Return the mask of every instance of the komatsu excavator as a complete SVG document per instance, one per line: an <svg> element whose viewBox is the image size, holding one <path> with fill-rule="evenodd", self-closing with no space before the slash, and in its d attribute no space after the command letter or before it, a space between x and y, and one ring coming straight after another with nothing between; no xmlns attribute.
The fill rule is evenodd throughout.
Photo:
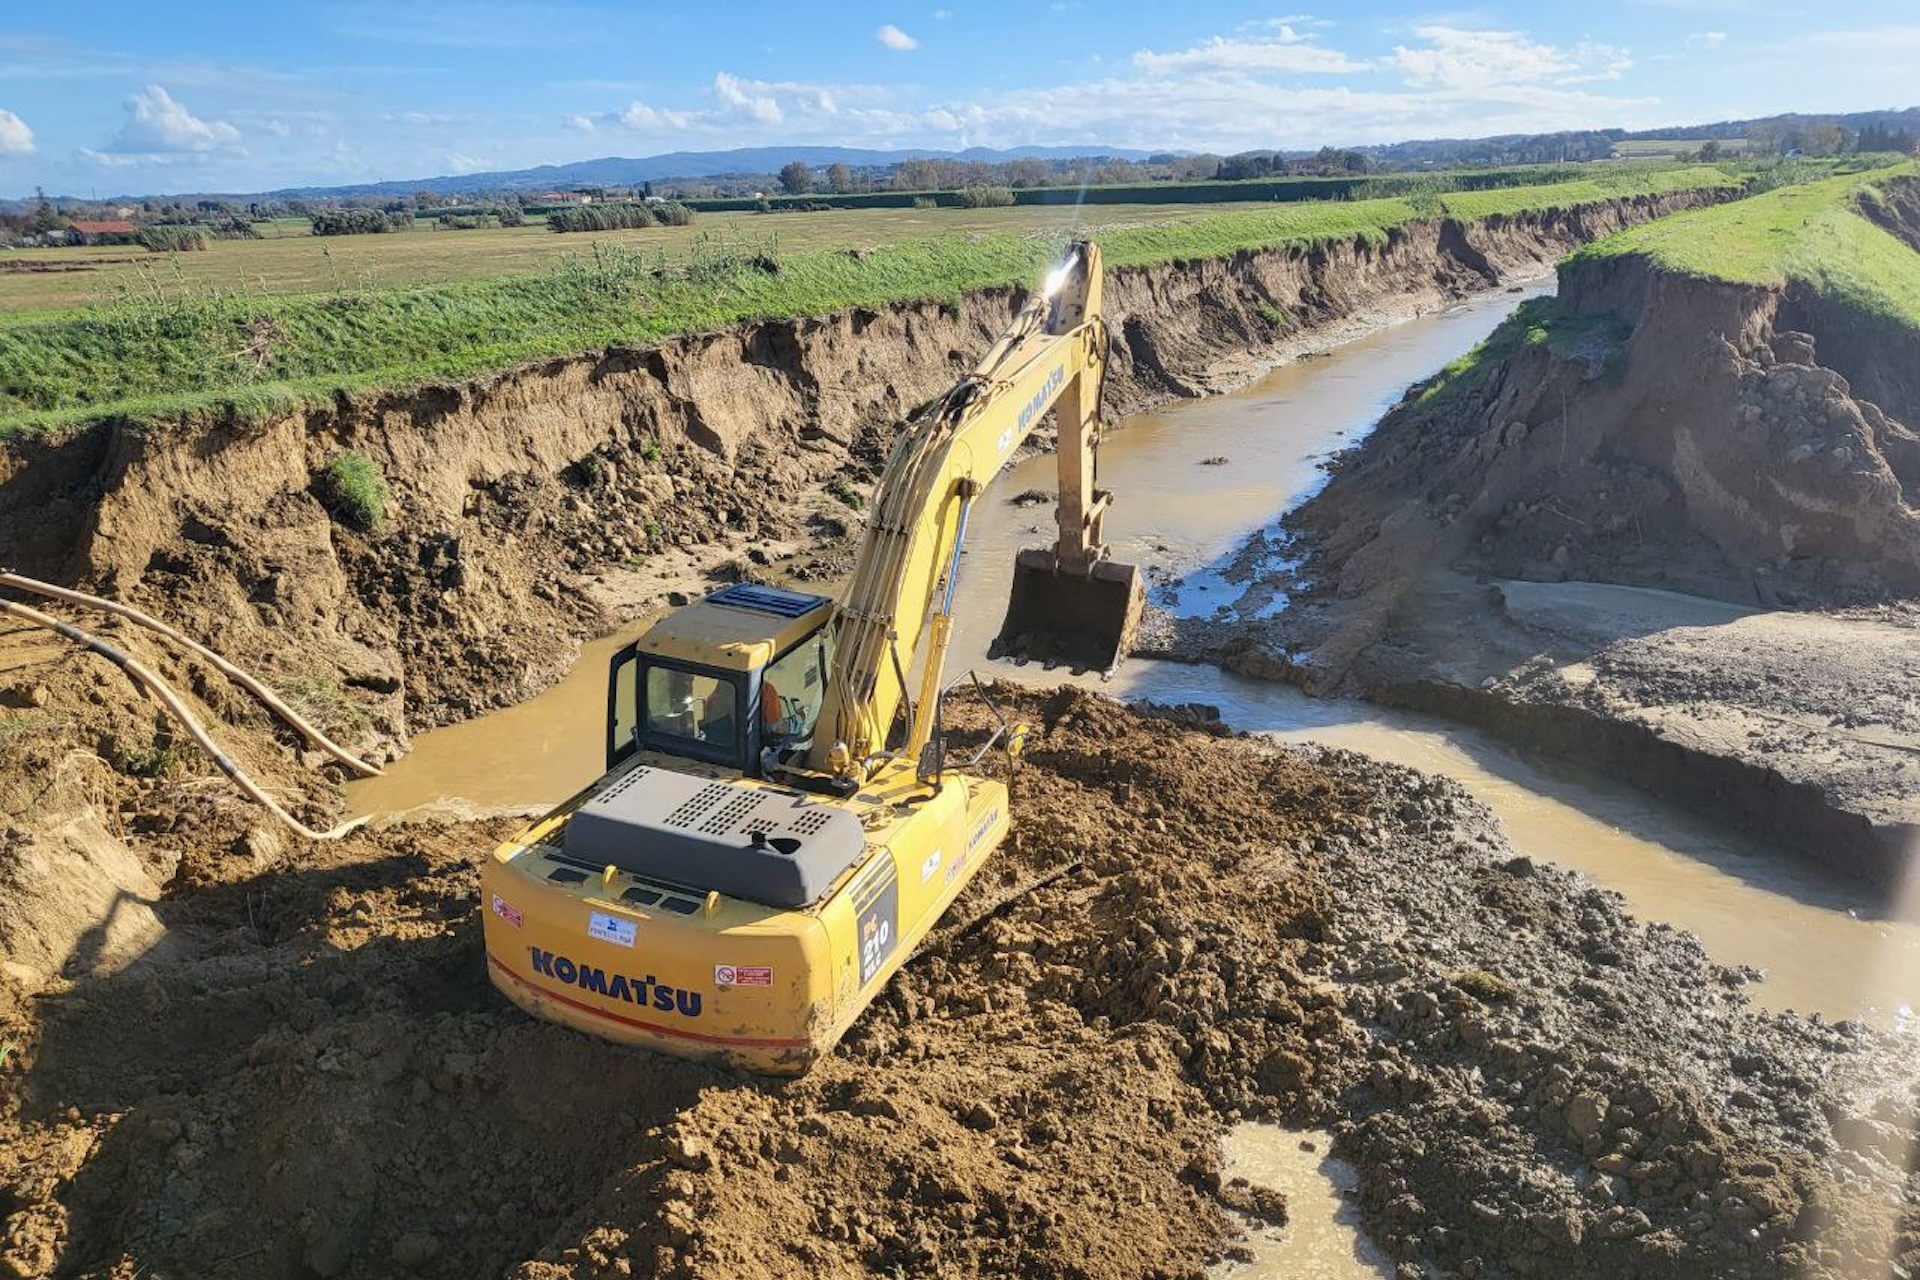
<svg viewBox="0 0 1920 1280"><path fill-rule="evenodd" d="M1059 534L1054 547L1021 552L999 650L1090 668L1111 668L1124 654L1143 607L1138 569L1109 560L1100 533L1110 495L1094 487L1101 390L1108 356L1098 247L1076 243L974 370L908 422L878 484L854 570L840 600L764 585L736 584L667 615L610 661L605 776L497 849L483 868L485 943L493 983L528 1013L608 1038L770 1074L799 1074L834 1045L999 846L1010 827L1007 785L969 771L996 748L1015 755L1023 734L1007 725L970 761L949 769L939 726L944 669L968 518L987 485L1051 410L1058 422Z"/></svg>

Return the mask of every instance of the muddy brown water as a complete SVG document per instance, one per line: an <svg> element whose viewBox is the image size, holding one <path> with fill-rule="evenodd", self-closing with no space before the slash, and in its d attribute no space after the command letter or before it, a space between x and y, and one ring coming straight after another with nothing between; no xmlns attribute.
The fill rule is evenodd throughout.
<svg viewBox="0 0 1920 1280"><path fill-rule="evenodd" d="M1103 686L1115 696L1213 704L1234 727L1292 742L1317 741L1455 778L1497 815L1520 853L1573 868L1625 896L1636 915L1693 931L1721 963L1754 966L1767 976L1750 991L1765 1006L1894 1025L1904 1023L1920 998L1920 910L1884 908L1872 894L1818 867L1618 785L1525 758L1470 730L1357 702L1311 699L1290 687L1233 676L1215 669L1135 660ZM1101 480L1119 495L1107 526L1115 557L1183 576L1179 591L1158 597L1186 609L1204 609L1213 568L1252 532L1267 527L1318 484L1320 459L1362 436L1406 388L1481 340L1524 295L1498 294L1394 326L1275 371L1242 391L1133 417L1102 447ZM409 755L380 777L348 787L353 811L542 809L568 796L600 772L606 658L649 620L586 647L568 680L527 703L420 737ZM1065 680L1064 674L985 661L986 647L1001 622L1015 550L1050 538L1051 507L1013 505L1011 495L1052 486L1052 458L1021 460L996 482L974 515L960 589L962 600L950 675L967 669L1037 683Z"/></svg>
<svg viewBox="0 0 1920 1280"><path fill-rule="evenodd" d="M1222 1175L1279 1192L1286 1197L1287 1222L1280 1228L1252 1225L1242 1245L1250 1256L1218 1265L1208 1273L1213 1280L1288 1280L1306 1275L1321 1280L1392 1280L1396 1269L1391 1257L1362 1232L1358 1206L1351 1197L1359 1177L1352 1165L1332 1155L1332 1135L1322 1130L1292 1128L1257 1122L1242 1122L1229 1130L1222 1141Z"/></svg>

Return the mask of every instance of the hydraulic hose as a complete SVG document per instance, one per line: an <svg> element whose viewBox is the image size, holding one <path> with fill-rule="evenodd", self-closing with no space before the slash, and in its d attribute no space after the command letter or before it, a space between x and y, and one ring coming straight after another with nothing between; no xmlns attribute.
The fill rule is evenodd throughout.
<svg viewBox="0 0 1920 1280"><path fill-rule="evenodd" d="M197 656L243 687L317 749L362 776L381 776L382 770L357 758L291 709L263 683L203 645L157 618L126 604L32 579L12 572L0 571L0 585L119 615L157 633Z"/></svg>
<svg viewBox="0 0 1920 1280"><path fill-rule="evenodd" d="M70 624L13 601L0 599L0 615L12 616L45 629L112 662L157 699L215 764L240 790L302 837L312 840L330 840L340 838L366 822L366 818L355 819L322 833L307 827L253 781L216 743L169 685L146 666L114 646Z"/></svg>

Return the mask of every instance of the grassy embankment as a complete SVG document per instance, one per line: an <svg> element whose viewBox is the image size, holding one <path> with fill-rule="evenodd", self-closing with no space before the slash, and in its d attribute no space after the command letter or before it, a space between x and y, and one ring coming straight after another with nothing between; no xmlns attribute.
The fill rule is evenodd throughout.
<svg viewBox="0 0 1920 1280"><path fill-rule="evenodd" d="M693 239L681 255L600 242L534 274L418 288L344 287L327 293L280 296L158 284L113 303L54 314L14 316L0 324L0 435L61 428L106 416L150 417L231 407L246 417L346 390L404 387L486 374L532 359L716 328L746 320L810 314L917 299L959 300L967 291L1033 280L1058 249L1059 235L1031 231L907 240L856 256L839 249L777 254L737 240ZM1359 237L1377 241L1423 212L1416 198L1267 206L1096 230L1110 266L1122 267ZM1627 172L1598 194L1569 200L1565 185L1497 191L1506 213L1626 194L1732 184L1719 169Z"/></svg>
<svg viewBox="0 0 1920 1280"><path fill-rule="evenodd" d="M1908 163L1781 187L1744 200L1686 212L1617 233L1577 251L1569 261L1574 271L1628 256L1643 256L1663 271L1713 280L1776 287L1797 283L1863 314L1920 332L1920 252L1874 222L1861 211L1867 203L1882 201L1889 183L1920 183L1920 164ZM1546 346L1558 355L1587 354L1626 335L1605 318L1565 315L1553 297L1530 300L1476 348L1447 365L1421 393L1421 403L1432 403L1465 390L1522 346Z"/></svg>
<svg viewBox="0 0 1920 1280"><path fill-rule="evenodd" d="M1920 331L1920 252L1871 220L1863 211L1864 203L1880 201L1889 182L1920 183L1920 163L1911 163L1778 189L1742 202L1696 211L1619 233L1580 251L1575 263L1641 255L1668 272L1724 281L1777 287L1796 282L1861 313Z"/></svg>

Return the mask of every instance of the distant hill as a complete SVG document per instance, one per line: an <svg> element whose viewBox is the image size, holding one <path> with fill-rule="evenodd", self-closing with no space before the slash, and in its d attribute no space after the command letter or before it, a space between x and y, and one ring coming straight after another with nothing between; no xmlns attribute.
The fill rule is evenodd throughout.
<svg viewBox="0 0 1920 1280"><path fill-rule="evenodd" d="M1867 127L1901 131L1920 136L1920 107L1848 113L1790 113L1766 117L1644 130L1623 134L1629 140L1665 139L1680 140L1736 139L1750 137L1756 128L1788 131L1826 124L1838 125L1853 134Z"/></svg>
<svg viewBox="0 0 1920 1280"><path fill-rule="evenodd" d="M262 193L266 198L303 199L402 195L423 190L454 196L492 192L564 190L578 186L622 186L675 179L771 174L795 159L817 168L837 164L883 167L914 159L951 159L1000 163L1022 158L1057 159L1092 157L1139 160L1156 153L1141 150L1089 145L1085 146L1025 146L1002 150L978 147L956 152L933 149L882 150L827 146L773 146L706 152L682 151L647 157L608 157L526 169L410 179L342 186L289 188Z"/></svg>

